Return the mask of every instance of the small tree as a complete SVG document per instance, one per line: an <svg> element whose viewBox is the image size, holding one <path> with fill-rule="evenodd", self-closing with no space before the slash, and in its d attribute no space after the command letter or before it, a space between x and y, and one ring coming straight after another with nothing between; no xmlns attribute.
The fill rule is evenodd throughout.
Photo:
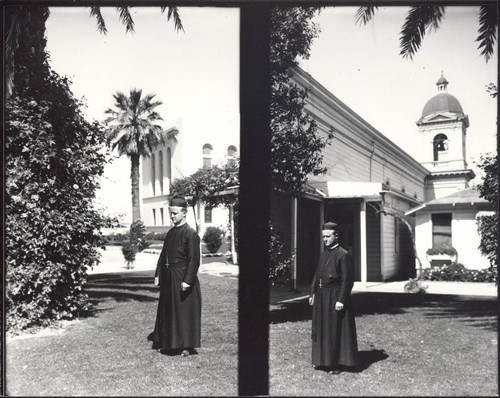
<svg viewBox="0 0 500 398"><path fill-rule="evenodd" d="M222 245L223 242L224 232L221 228L211 226L206 228L205 232L202 239L206 246L209 252L213 254L217 252Z"/></svg>
<svg viewBox="0 0 500 398"><path fill-rule="evenodd" d="M130 229L130 242L137 247L137 249L139 252L147 248L149 244L146 239L146 228L142 220L136 220L131 224Z"/></svg>
<svg viewBox="0 0 500 398"><path fill-rule="evenodd" d="M138 248L137 245L130 241L127 241L122 247L122 252L124 256L127 265L127 269L129 269L133 268L133 265L135 261L137 252L138 252Z"/></svg>

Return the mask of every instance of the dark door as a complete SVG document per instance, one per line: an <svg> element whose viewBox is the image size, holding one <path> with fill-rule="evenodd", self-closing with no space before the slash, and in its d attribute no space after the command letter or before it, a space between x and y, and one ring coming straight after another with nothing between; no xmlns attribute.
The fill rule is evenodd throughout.
<svg viewBox="0 0 500 398"><path fill-rule="evenodd" d="M320 202L318 201L302 198L298 199L297 218L297 286L302 288L308 286L311 282L318 262L320 251L321 237Z"/></svg>
<svg viewBox="0 0 500 398"><path fill-rule="evenodd" d="M352 255L354 264L355 276L355 281L361 281L360 251L359 226L359 218L360 200L347 200L349 201L338 199L340 200L329 200L325 206L325 222L330 221L336 222L339 226L339 244L344 248Z"/></svg>

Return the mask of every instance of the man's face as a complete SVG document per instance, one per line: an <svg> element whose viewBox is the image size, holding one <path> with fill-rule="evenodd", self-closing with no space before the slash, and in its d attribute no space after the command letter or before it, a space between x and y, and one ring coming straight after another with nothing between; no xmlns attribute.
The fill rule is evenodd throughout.
<svg viewBox="0 0 500 398"><path fill-rule="evenodd" d="M322 231L323 241L325 245L325 246L329 247L333 246L338 243L338 232L333 230L324 230Z"/></svg>
<svg viewBox="0 0 500 398"><path fill-rule="evenodd" d="M186 214L184 210L184 208L180 207L173 206L169 208L170 216L170 218L172 222L175 226L180 225L184 223L186 219Z"/></svg>

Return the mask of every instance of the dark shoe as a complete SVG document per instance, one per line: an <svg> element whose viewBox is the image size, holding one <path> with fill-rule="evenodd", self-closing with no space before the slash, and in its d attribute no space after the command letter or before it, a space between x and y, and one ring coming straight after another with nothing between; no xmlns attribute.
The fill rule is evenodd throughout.
<svg viewBox="0 0 500 398"><path fill-rule="evenodd" d="M340 374L341 372L341 370L337 369L332 369L334 370L329 370L328 373L331 374Z"/></svg>
<svg viewBox="0 0 500 398"><path fill-rule="evenodd" d="M190 355L190 351L188 349L184 349L181 353L182 358L183 357L186 357Z"/></svg>

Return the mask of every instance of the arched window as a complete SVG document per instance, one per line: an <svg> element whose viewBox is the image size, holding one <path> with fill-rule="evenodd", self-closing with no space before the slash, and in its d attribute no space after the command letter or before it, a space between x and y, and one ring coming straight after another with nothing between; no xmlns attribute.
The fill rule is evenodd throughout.
<svg viewBox="0 0 500 398"><path fill-rule="evenodd" d="M228 147L227 152L227 160L228 166L232 167L235 166L236 162L237 150L235 146L232 145Z"/></svg>
<svg viewBox="0 0 500 398"><path fill-rule="evenodd" d="M155 187L156 177L155 160L155 156L153 153L151 156L151 175L152 191L154 197L155 195Z"/></svg>
<svg viewBox="0 0 500 398"><path fill-rule="evenodd" d="M163 164L163 155L162 151L159 151L159 176L160 190L160 194L163 195L163 177L164 173Z"/></svg>
<svg viewBox="0 0 500 398"><path fill-rule="evenodd" d="M167 148L167 177L170 181L172 177L172 162L171 149L169 148Z"/></svg>
<svg viewBox="0 0 500 398"><path fill-rule="evenodd" d="M433 144L433 153L434 161L438 161L440 156L440 153L444 152L448 150L448 139L446 135L442 134L438 134L434 137Z"/></svg>
<svg viewBox="0 0 500 398"><path fill-rule="evenodd" d="M213 147L209 144L205 144L203 147L203 168L206 169L211 167L212 165L212 155Z"/></svg>

